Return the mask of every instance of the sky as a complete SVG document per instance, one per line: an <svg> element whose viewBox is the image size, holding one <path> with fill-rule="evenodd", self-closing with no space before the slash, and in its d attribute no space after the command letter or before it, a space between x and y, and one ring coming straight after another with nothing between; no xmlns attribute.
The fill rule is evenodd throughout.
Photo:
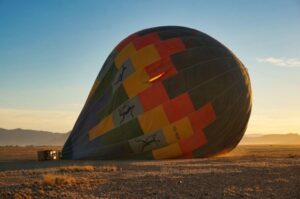
<svg viewBox="0 0 300 199"><path fill-rule="evenodd" d="M0 127L9 129L20 128L58 132L66 132L71 130L79 114L94 81L110 51L123 39L131 33L154 26L171 25L185 26L197 29L210 35L231 49L247 68L251 78L253 94L253 109L246 134L300 133L300 0L251 0L213 0L209 1L193 0L172 0L167 1L155 0L142 1L134 0L93 1L89 0L45 0L41 1L37 0L0 0Z"/></svg>

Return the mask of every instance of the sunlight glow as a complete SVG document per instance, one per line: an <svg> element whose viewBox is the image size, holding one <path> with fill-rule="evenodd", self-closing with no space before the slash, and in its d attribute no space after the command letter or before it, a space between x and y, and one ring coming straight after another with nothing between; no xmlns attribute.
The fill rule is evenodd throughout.
<svg viewBox="0 0 300 199"><path fill-rule="evenodd" d="M162 77L165 73L165 72L162 73L153 77L149 79L149 83L150 81L151 83L157 80Z"/></svg>

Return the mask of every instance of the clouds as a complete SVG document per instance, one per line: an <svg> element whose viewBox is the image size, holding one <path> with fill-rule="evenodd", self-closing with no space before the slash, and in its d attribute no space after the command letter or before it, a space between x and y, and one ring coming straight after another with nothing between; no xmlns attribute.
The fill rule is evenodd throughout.
<svg viewBox="0 0 300 199"><path fill-rule="evenodd" d="M262 63L266 63L277 66L289 68L294 68L299 67L300 69L300 59L298 58L277 58L271 57L267 57L265 58L258 58L256 59L257 61Z"/></svg>

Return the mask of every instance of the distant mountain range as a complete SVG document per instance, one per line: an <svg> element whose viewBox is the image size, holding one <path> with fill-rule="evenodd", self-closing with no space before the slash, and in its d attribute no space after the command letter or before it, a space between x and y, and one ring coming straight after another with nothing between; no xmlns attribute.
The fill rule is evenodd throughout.
<svg viewBox="0 0 300 199"><path fill-rule="evenodd" d="M300 135L295 133L291 133L287 134L269 134L263 135L255 134L245 135L241 141L240 144L243 145L247 145L264 144L283 145L300 145Z"/></svg>
<svg viewBox="0 0 300 199"><path fill-rule="evenodd" d="M9 145L17 145L21 146L30 145L36 145L40 146L45 145L58 146L62 146L65 142L69 134L70 133L55 133L44 131L29 130L21 129L15 129L9 130L1 128L0 129L0 146Z"/></svg>
<svg viewBox="0 0 300 199"><path fill-rule="evenodd" d="M62 146L65 142L69 134L70 133L55 133L44 131L29 130L21 129L15 129L9 130L0 128L0 146L11 145L17 145L21 146L30 145L42 146L43 145ZM265 135L253 134L245 135L240 143L242 145L266 144L296 145L300 145L300 135L295 133L289 134L271 134Z"/></svg>

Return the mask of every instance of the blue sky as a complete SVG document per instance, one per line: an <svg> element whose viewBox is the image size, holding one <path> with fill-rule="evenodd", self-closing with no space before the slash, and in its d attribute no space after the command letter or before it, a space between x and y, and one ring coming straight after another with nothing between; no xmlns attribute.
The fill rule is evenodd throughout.
<svg viewBox="0 0 300 199"><path fill-rule="evenodd" d="M9 128L26 128L65 132L71 129L81 109L89 91L103 63L110 52L120 41L133 32L149 27L165 25L179 25L195 28L212 36L224 44L234 52L248 68L252 82L254 101L252 114L247 133L277 133L300 132L300 0L283 0L249 1L245 0L211 1L188 0L176 1L161 1L157 0L141 1L94 1L56 0L42 1L0 0L0 127Z"/></svg>

